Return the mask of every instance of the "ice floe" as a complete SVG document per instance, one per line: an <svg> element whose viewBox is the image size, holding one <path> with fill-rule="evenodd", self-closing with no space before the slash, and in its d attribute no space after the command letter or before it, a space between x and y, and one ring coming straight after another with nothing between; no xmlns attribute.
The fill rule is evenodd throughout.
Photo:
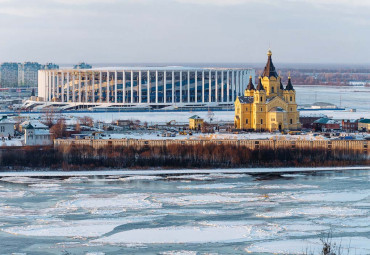
<svg viewBox="0 0 370 255"><path fill-rule="evenodd" d="M138 180L143 181L145 180L150 181L164 179L160 176L129 176L127 177L119 178L119 180L124 181L133 181Z"/></svg>
<svg viewBox="0 0 370 255"><path fill-rule="evenodd" d="M148 200L149 194L141 193L132 193L128 194L112 194L90 195L78 195L76 199L60 202L57 203L57 207L66 208L91 210L96 212L96 210L121 210L122 212L127 210L142 209L155 208L159 208L163 205L161 203L155 202Z"/></svg>
<svg viewBox="0 0 370 255"><path fill-rule="evenodd" d="M293 195L293 199L294 198L301 201L318 201L339 202L346 202L359 201L370 196L370 190L363 190L359 191L354 191L348 192L350 191L340 192L325 192L319 191L313 192L309 192L301 194Z"/></svg>
<svg viewBox="0 0 370 255"><path fill-rule="evenodd" d="M190 190L199 189L232 189L238 187L238 184L231 184L213 183L215 184L211 184L195 185L179 186L176 188L181 189L186 189Z"/></svg>
<svg viewBox="0 0 370 255"><path fill-rule="evenodd" d="M163 203L182 205L195 205L208 204L231 203L252 202L261 199L260 194L244 193L229 193L221 192L219 193L193 194L186 195L180 196L164 196L156 198L158 200Z"/></svg>
<svg viewBox="0 0 370 255"><path fill-rule="evenodd" d="M364 210L345 207L336 207L322 206L320 207L306 207L298 208L287 210L281 210L265 212L256 214L257 217L270 218L279 218L297 216L302 216L304 215L316 217L320 216L335 217L341 217L361 215L366 215L368 211Z"/></svg>
<svg viewBox="0 0 370 255"><path fill-rule="evenodd" d="M2 231L12 234L16 235L35 236L41 236L68 237L81 238L98 237L109 232L113 230L117 227L121 225L138 222L152 221L155 217L125 217L127 218L113 219L95 219L87 220L65 221L54 221L46 222L43 224L35 225L19 226L2 229Z"/></svg>
<svg viewBox="0 0 370 255"><path fill-rule="evenodd" d="M321 252L323 245L318 237L317 239L313 239L301 240L303 239L282 240L265 242L255 243L247 247L246 250L249 253L262 253L285 254L321 254ZM370 239L363 237L346 237L342 238L333 238L331 241L332 244L336 243L337 247L340 246L341 250L340 254L346 254L353 255L351 254L361 255L370 254Z"/></svg>
<svg viewBox="0 0 370 255"><path fill-rule="evenodd" d="M272 185L261 185L256 187L259 189L315 189L320 187L316 185L312 185L296 184L285 184L277 185L279 184L274 184Z"/></svg>

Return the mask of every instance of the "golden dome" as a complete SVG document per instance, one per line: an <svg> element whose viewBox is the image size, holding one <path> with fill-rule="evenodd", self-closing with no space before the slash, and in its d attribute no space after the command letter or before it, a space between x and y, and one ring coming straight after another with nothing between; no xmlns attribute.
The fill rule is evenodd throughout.
<svg viewBox="0 0 370 255"><path fill-rule="evenodd" d="M271 50L269 49L267 53L268 56L271 56L272 54Z"/></svg>

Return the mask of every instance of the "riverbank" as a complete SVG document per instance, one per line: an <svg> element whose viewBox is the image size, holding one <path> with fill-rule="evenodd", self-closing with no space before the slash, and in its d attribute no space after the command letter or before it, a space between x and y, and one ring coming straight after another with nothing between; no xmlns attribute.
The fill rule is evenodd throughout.
<svg viewBox="0 0 370 255"><path fill-rule="evenodd" d="M334 171L368 170L370 170L370 166L353 166L351 167L319 167L315 168L305 167L300 167L286 168L282 167L278 168L247 168L225 169L176 169L134 170L127 169L121 170L117 170L73 171L16 171L0 172L0 177L71 177L94 176L147 176L170 175L214 174L265 174L274 173L278 174L291 173L300 173Z"/></svg>
<svg viewBox="0 0 370 255"><path fill-rule="evenodd" d="M332 144L316 148L303 148L297 145L278 148L271 146L267 147L253 143L253 148L247 145L221 144L208 143L204 144L180 144L161 146L152 145L138 146L101 146L97 147L82 145L73 145L54 147L49 146L39 147L12 147L0 150L0 171L26 170L48 170L55 171L60 170L67 171L102 170L133 169L137 170L156 169L220 169L253 168L300 167L349 167L359 165L370 166L370 160L367 151L337 147Z"/></svg>

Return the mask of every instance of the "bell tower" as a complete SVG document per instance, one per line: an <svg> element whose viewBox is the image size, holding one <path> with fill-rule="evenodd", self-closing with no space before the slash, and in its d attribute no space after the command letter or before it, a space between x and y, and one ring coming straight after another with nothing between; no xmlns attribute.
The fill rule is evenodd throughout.
<svg viewBox="0 0 370 255"><path fill-rule="evenodd" d="M266 92L267 99L268 98L278 96L280 88L280 78L277 73L276 70L272 61L272 53L270 49L269 49L267 53L268 59L262 75L262 83Z"/></svg>

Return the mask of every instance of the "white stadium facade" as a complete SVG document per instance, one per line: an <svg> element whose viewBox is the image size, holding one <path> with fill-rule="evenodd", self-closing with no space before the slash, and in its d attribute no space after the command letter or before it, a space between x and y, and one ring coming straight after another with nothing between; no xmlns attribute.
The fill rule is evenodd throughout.
<svg viewBox="0 0 370 255"><path fill-rule="evenodd" d="M159 109L194 108L204 108L211 107L220 108L232 106L237 96L243 95L250 76L255 77L255 70L246 68L198 68L176 67L122 67L118 68L77 69L63 70L40 70L38 77L38 95L37 104L42 104L46 107L54 106L63 109L80 109L84 108L97 109L113 109L136 108Z"/></svg>

